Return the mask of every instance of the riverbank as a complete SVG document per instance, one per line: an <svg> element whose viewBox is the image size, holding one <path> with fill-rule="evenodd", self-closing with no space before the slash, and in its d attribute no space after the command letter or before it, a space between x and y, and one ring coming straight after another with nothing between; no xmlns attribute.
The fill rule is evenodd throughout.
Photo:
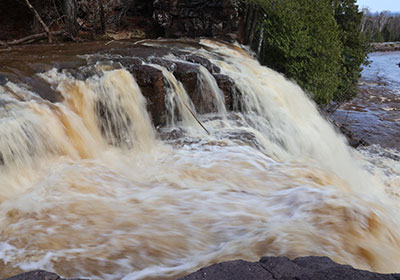
<svg viewBox="0 0 400 280"><path fill-rule="evenodd" d="M400 68L396 65L400 58L400 52L383 52L379 53L370 53L371 64L364 69L359 85L359 94L350 102L343 105L331 116L333 120L347 127L354 135L357 138L365 140L368 144L377 144L385 148L400 150L400 78Z"/></svg>
<svg viewBox="0 0 400 280"><path fill-rule="evenodd" d="M386 42L382 43L371 43L371 50L374 52L381 52L396 51L400 51L400 42Z"/></svg>

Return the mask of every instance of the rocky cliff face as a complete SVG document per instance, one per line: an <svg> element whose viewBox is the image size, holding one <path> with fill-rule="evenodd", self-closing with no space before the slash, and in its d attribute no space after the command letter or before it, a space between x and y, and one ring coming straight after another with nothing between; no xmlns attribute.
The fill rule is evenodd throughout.
<svg viewBox="0 0 400 280"><path fill-rule="evenodd" d="M163 37L173 38L184 37L198 37L203 36L212 37L235 38L239 29L241 5L239 0L157 0L153 1L145 0L115 0L107 1L107 5L99 6L100 1L90 0L75 1L74 9L77 9L72 14L76 15L76 27L80 26L80 32L89 37L103 29L102 24L105 30L114 31L122 30L127 31L139 31L142 37L152 38ZM0 5L0 40L10 40L37 33L44 32L24 1L1 0ZM68 31L67 24L63 18L73 20L63 4L68 0L54 2L50 0L29 0L39 13L45 23L49 26L50 30L60 30L64 29ZM102 22L98 13L101 9L104 14Z"/></svg>
<svg viewBox="0 0 400 280"><path fill-rule="evenodd" d="M195 37L206 36L210 37L229 36L235 36L238 31L239 27L240 6L238 1L226 0L157 0L153 2L154 9L153 18L165 33L165 37Z"/></svg>

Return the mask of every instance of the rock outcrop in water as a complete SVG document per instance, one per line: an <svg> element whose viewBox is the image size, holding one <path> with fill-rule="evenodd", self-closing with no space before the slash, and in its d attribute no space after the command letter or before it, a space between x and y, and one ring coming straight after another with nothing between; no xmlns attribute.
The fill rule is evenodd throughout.
<svg viewBox="0 0 400 280"><path fill-rule="evenodd" d="M278 279L283 280L329 280L340 279L363 280L396 280L400 279L400 274L379 274L355 269L350 266L338 264L326 257L311 257L298 258L291 260L285 257L264 257L258 262L250 262L239 260L220 263L209 266L182 278L179 280L274 280ZM37 271L29 272L6 279L7 280L65 280L54 273L39 270Z"/></svg>
<svg viewBox="0 0 400 280"><path fill-rule="evenodd" d="M200 114L214 112L216 108L212 106L212 92L208 89L201 86L201 77L202 79L201 67L205 68L211 74L224 96L227 110L235 110L233 92L238 93L239 91L234 82L229 76L222 74L220 69L209 60L201 56L177 49L155 48L147 47L149 48L135 48L133 51L137 59L121 59L120 63L126 67L132 74L135 78L143 94L146 98L148 103L148 109L151 114L155 126L166 124L166 106L165 97L169 86L165 79L161 70L152 66L156 65L163 67L171 72L177 80L181 83ZM193 40L193 47L198 47Z"/></svg>

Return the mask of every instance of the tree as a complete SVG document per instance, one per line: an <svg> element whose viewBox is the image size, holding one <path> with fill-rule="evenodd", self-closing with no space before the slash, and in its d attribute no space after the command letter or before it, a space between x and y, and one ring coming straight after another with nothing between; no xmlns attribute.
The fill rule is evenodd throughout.
<svg viewBox="0 0 400 280"><path fill-rule="evenodd" d="M361 71L361 65L367 62L366 57L369 50L365 35L361 34L361 29L363 21L363 13L358 11L358 6L355 4L356 0L333 0L332 3L335 11L334 16L340 30L340 34L339 36L342 46L342 56L341 67L339 73L340 83L334 94L334 100L339 102L348 101L357 95L358 90L357 86Z"/></svg>
<svg viewBox="0 0 400 280"><path fill-rule="evenodd" d="M400 13L393 13L386 11L379 13L373 14L366 10L363 15L362 24L362 33L366 36L369 41L374 42L391 42L400 40Z"/></svg>
<svg viewBox="0 0 400 280"><path fill-rule="evenodd" d="M326 105L332 100L337 89L340 84L340 78L338 74L342 63L342 47L340 41L340 31L333 15L331 4L329 0L266 0L257 2L264 8L266 16L263 23L264 33L264 40L262 50L261 62L265 64L295 80L298 84L309 92L317 103Z"/></svg>
<svg viewBox="0 0 400 280"><path fill-rule="evenodd" d="M76 36L78 32L77 19L77 13L78 9L76 0L64 0L64 7L66 19L66 29L68 33L69 33L71 37L75 37Z"/></svg>

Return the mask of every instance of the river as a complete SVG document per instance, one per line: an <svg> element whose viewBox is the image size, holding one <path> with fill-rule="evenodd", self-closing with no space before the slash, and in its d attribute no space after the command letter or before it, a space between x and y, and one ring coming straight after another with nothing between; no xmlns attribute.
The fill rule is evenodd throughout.
<svg viewBox="0 0 400 280"><path fill-rule="evenodd" d="M44 46L1 51L0 116L0 148L1 154L0 177L0 277L4 278L21 272L39 268L55 272L65 277L87 277L95 279L175 279L212 263L235 259L254 261L265 255L296 257L310 255L325 255L338 262L378 272L400 272L400 164L397 152L377 146L356 150L349 147L342 136L319 114L315 105L299 87L277 72L262 66L239 46L209 40L191 41L139 41L132 45L95 43L86 45ZM205 59L234 81L236 90L231 92L235 106L229 111L212 69L197 65L198 85L212 111L203 114L168 65L194 63L184 60L193 54ZM147 107L155 100L146 99L137 81L122 61L137 61L137 53L144 48L155 54L140 60L140 64L162 74L165 91L166 125L154 126Z"/></svg>
<svg viewBox="0 0 400 280"><path fill-rule="evenodd" d="M378 52L369 54L370 65L366 66L362 72L362 76L359 87L359 95L351 102L340 108L332 117L339 122L347 125L350 130L354 132L357 137L363 139L370 144L376 144L385 148L400 150L400 56L400 52Z"/></svg>

